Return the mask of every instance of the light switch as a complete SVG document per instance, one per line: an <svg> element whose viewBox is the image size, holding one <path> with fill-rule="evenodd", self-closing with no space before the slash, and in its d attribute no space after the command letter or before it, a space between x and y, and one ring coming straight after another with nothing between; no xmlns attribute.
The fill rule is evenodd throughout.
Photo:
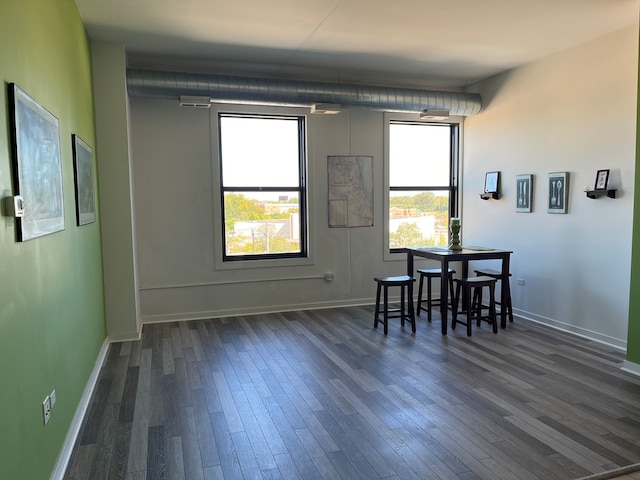
<svg viewBox="0 0 640 480"><path fill-rule="evenodd" d="M23 217L25 213L24 200L22 196L19 195L11 197L5 197L3 200L5 204L5 215L12 217Z"/></svg>

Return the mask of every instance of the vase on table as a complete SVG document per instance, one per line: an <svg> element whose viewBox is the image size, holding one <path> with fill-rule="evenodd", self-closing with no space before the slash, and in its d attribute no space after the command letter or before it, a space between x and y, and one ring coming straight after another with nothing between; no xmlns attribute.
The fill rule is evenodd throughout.
<svg viewBox="0 0 640 480"><path fill-rule="evenodd" d="M460 241L460 232L461 226L459 222L455 223L452 221L451 226L450 224L451 238L450 243L448 248L451 250L461 250L462 248Z"/></svg>

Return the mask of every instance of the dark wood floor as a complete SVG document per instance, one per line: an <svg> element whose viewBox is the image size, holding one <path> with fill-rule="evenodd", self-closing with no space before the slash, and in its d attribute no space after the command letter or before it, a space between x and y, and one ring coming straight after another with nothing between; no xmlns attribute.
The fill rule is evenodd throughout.
<svg viewBox="0 0 640 480"><path fill-rule="evenodd" d="M469 339L462 327L442 337L438 317L430 324L420 317L415 335L394 320L385 338L381 328L373 329L373 307L352 307L150 325L144 325L142 341L111 344L66 474L66 479L353 479L503 479L507 480L574 479L640 462L640 379L620 370L624 354L606 346L518 319L495 336L488 325L477 328Z"/></svg>

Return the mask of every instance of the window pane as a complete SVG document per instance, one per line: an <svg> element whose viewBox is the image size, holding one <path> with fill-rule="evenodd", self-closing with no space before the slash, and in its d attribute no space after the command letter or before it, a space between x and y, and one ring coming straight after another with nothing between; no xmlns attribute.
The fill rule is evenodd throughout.
<svg viewBox="0 0 640 480"><path fill-rule="evenodd" d="M390 186L448 186L450 181L451 141L451 126L446 125L393 123L389 127L390 146L389 150L390 168L389 172Z"/></svg>
<svg viewBox="0 0 640 480"><path fill-rule="evenodd" d="M298 118L267 118L220 116L220 132L222 175L222 182L225 187L297 187L299 183L299 141Z"/></svg>
<svg viewBox="0 0 640 480"><path fill-rule="evenodd" d="M224 196L226 255L230 256L264 254L301 253L300 242L300 215L301 207L298 195L291 192L227 192Z"/></svg>
<svg viewBox="0 0 640 480"><path fill-rule="evenodd" d="M389 248L399 248L411 246L443 246L448 244L449 198L449 191L391 191L390 195L389 228Z"/></svg>

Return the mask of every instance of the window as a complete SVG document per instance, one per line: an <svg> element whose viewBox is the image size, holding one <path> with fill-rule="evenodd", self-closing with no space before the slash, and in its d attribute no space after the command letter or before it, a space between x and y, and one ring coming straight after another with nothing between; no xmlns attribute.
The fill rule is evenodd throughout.
<svg viewBox="0 0 640 480"><path fill-rule="evenodd" d="M296 257L307 256L306 231L305 151L304 117L245 114L231 114L219 113L219 124L222 208L224 247L223 257L224 261Z"/></svg>
<svg viewBox="0 0 640 480"><path fill-rule="evenodd" d="M389 121L389 147L388 160L389 164L388 233L388 246L391 253L407 246L448 245L448 218L455 216L457 195L457 183L456 179L458 143L458 126L454 124L445 124Z"/></svg>

